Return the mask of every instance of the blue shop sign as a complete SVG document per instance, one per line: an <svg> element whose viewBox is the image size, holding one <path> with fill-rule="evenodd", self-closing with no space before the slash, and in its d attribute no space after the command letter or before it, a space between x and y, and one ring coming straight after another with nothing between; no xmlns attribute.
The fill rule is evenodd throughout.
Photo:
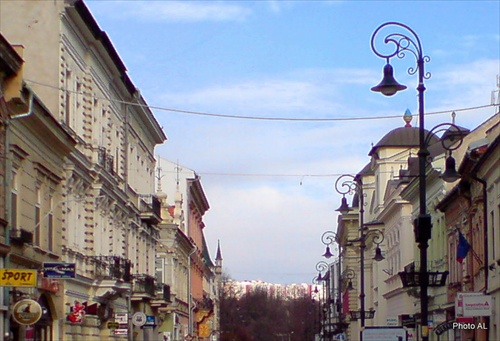
<svg viewBox="0 0 500 341"><path fill-rule="evenodd" d="M43 277L46 278L75 278L76 274L76 263L69 263L55 262L47 263L43 262Z"/></svg>
<svg viewBox="0 0 500 341"><path fill-rule="evenodd" d="M147 315L146 318L146 324L145 322L144 327L155 327L156 325L155 316Z"/></svg>

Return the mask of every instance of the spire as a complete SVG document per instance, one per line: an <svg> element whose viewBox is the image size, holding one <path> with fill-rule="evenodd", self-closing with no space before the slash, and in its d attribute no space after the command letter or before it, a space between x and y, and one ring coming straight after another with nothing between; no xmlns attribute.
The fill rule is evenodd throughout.
<svg viewBox="0 0 500 341"><path fill-rule="evenodd" d="M404 116L403 114L403 119L406 123L405 127L411 127L411 122L413 117L411 111L407 108L405 111Z"/></svg>
<svg viewBox="0 0 500 341"><path fill-rule="evenodd" d="M216 256L216 260L215 258L217 264L221 263L223 259L221 254L220 245L220 240L218 240L218 244Z"/></svg>

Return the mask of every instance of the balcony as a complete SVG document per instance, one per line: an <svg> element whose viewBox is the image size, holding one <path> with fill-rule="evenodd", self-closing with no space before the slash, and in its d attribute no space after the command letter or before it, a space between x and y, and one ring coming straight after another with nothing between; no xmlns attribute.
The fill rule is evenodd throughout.
<svg viewBox="0 0 500 341"><path fill-rule="evenodd" d="M155 297L156 286L155 285L155 277L145 274L139 274L134 276L134 280L132 290L132 298L131 296L132 301L141 301L145 299L149 300Z"/></svg>
<svg viewBox="0 0 500 341"><path fill-rule="evenodd" d="M161 203L157 196L149 194L143 194L139 196L139 206L140 216L142 221L148 224L156 225L161 223Z"/></svg>
<svg viewBox="0 0 500 341"><path fill-rule="evenodd" d="M98 147L97 152L97 162L101 167L103 169L109 172L111 175L115 175L114 160L114 156L108 153L104 147Z"/></svg>
<svg viewBox="0 0 500 341"><path fill-rule="evenodd" d="M100 280L114 280L126 282L131 282L131 261L117 256L94 256L95 264L95 272L94 270L95 279Z"/></svg>
<svg viewBox="0 0 500 341"><path fill-rule="evenodd" d="M171 299L170 286L166 284L160 283L159 282L156 286L156 294L155 298L151 303L152 307L159 308L165 308L171 303Z"/></svg>
<svg viewBox="0 0 500 341"><path fill-rule="evenodd" d="M94 279L97 280L95 286L97 287L96 292L96 296L106 300L113 300L123 293L131 291L131 261L122 257L114 256L95 256L91 258L94 260Z"/></svg>

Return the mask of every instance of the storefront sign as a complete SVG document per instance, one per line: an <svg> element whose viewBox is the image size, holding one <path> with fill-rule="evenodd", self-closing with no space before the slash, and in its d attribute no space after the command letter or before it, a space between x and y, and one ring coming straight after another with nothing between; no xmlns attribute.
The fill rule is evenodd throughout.
<svg viewBox="0 0 500 341"><path fill-rule="evenodd" d="M107 322L107 328L110 329L118 329L120 325L118 324L120 323L114 322Z"/></svg>
<svg viewBox="0 0 500 341"><path fill-rule="evenodd" d="M0 269L0 286L30 287L35 287L37 283L37 271L28 269Z"/></svg>
<svg viewBox="0 0 500 341"><path fill-rule="evenodd" d="M115 322L116 322L122 325L123 324L127 325L128 323L128 313L116 313L115 312L114 317Z"/></svg>
<svg viewBox="0 0 500 341"><path fill-rule="evenodd" d="M456 294L455 303L455 317L458 322L461 318L465 317L464 312L463 301L464 297L476 296L480 296L484 294L477 292L459 292Z"/></svg>
<svg viewBox="0 0 500 341"><path fill-rule="evenodd" d="M415 328L416 323L415 318L416 317L412 314L402 314L401 316L400 314L401 320L401 325L405 327L411 328Z"/></svg>
<svg viewBox="0 0 500 341"><path fill-rule="evenodd" d="M70 307L70 312L67 316L67 320L73 323L82 323L86 312L85 311L86 305L78 301L74 301L74 305Z"/></svg>
<svg viewBox="0 0 500 341"><path fill-rule="evenodd" d="M379 341L398 340L402 340L407 341L407 332L405 328L399 327L392 327L386 326L388 327L379 326L381 327L366 327L362 332L364 341Z"/></svg>
<svg viewBox="0 0 500 341"><path fill-rule="evenodd" d="M43 278L75 278L76 274L76 264L74 263L50 262L52 263L43 263Z"/></svg>
<svg viewBox="0 0 500 341"><path fill-rule="evenodd" d="M155 316L153 315L149 315L147 316L146 317L146 322L144 326L148 326L155 327L156 325Z"/></svg>
<svg viewBox="0 0 500 341"><path fill-rule="evenodd" d="M128 335L128 329L115 329L114 331L114 335Z"/></svg>
<svg viewBox="0 0 500 341"><path fill-rule="evenodd" d="M36 323L41 318L42 314L42 308L40 304L36 301L29 299L24 299L15 303L12 309L12 317L14 321L21 325L31 325Z"/></svg>
<svg viewBox="0 0 500 341"><path fill-rule="evenodd" d="M54 279L44 278L42 276L40 286L37 288L44 290L54 293L57 293L59 290L59 281L56 279Z"/></svg>
<svg viewBox="0 0 500 341"><path fill-rule="evenodd" d="M394 317L387 317L386 320L386 325L389 326L398 326L398 318Z"/></svg>
<svg viewBox="0 0 500 341"><path fill-rule="evenodd" d="M464 317L491 316L492 312L492 303L491 296L487 295L477 295L473 296L463 296L463 313Z"/></svg>
<svg viewBox="0 0 500 341"><path fill-rule="evenodd" d="M132 317L132 324L139 327L145 325L146 323L147 316L142 312L136 312Z"/></svg>

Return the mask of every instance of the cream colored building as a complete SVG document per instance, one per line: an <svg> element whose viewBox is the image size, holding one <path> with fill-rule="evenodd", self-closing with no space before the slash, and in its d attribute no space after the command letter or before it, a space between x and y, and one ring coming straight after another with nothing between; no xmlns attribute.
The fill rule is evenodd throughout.
<svg viewBox="0 0 500 341"><path fill-rule="evenodd" d="M221 283L222 260L219 247L214 265L206 241L205 232L206 228L203 217L209 206L199 175L191 169L163 158L159 158L157 169L158 194L162 199L162 214L163 222L160 226L160 242L162 246L158 250L158 258L159 270L165 281L171 283L171 294L173 304L166 309L168 322L162 327L162 331L170 336L172 341L177 340L183 340L188 335L204 340L219 340L219 295Z"/></svg>
<svg viewBox="0 0 500 341"><path fill-rule="evenodd" d="M123 64L106 33L102 31L82 1L10 1L0 3L0 30L10 42L24 45L24 80L43 105L45 120L54 126L51 133L59 129L57 140L46 133L37 137L25 136L32 131L26 128L13 130L12 145L12 195L19 203L17 220L11 220L12 229L21 237L24 259L36 260L38 269L43 261L76 263L76 277L58 281L58 293L48 303L52 308L46 339L83 340L100 340L112 337L143 339L156 339L159 320L158 308L167 305L166 301L156 299L162 288L155 280L155 249L159 232L157 225L160 221L160 203L154 192L155 146L165 141L166 137L143 98L130 79ZM86 303L89 308L84 319L75 323L68 320L77 303ZM132 316L137 311L153 317L141 328L132 325ZM115 336L113 330L107 328L107 322L121 322L122 336ZM33 242L22 240L23 230L33 235ZM28 125L28 119L18 119L15 124ZM39 160L29 160L39 153ZM72 143L57 142L66 139Z"/></svg>

